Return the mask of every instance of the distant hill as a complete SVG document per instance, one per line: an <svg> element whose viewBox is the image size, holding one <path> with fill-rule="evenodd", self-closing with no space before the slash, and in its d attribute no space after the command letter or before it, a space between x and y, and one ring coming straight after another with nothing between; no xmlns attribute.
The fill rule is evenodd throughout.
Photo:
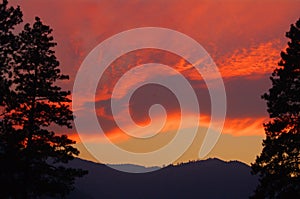
<svg viewBox="0 0 300 199"><path fill-rule="evenodd" d="M111 199L119 198L122 199L159 199L193 198L224 199L239 199L248 198L252 193L258 183L258 179L250 174L250 167L243 163L236 161L225 162L218 159L210 159L173 166L169 166L157 171L146 173L134 174L121 172L110 168L105 165L79 159L77 159L70 163L72 167L79 167L89 171L88 175L76 181L76 189L70 194L69 198L76 199L100 199L98 198ZM124 167L141 170L148 169L143 167L134 165L118 165L118 167Z"/></svg>

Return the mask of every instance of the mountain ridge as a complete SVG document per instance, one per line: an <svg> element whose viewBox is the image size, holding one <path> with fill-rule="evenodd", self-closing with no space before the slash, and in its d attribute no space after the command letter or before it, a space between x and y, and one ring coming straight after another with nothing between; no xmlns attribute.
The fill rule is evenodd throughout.
<svg viewBox="0 0 300 199"><path fill-rule="evenodd" d="M141 198L230 198L248 198L252 193L258 183L257 177L250 174L251 169L247 164L237 161L224 161L217 158L212 158L205 160L193 161L185 163L181 163L176 165L170 165L153 172L135 174L131 173L126 173L112 169L105 165L86 160L76 159L70 163L70 167L79 167L89 171L88 175L77 180L75 186L75 190L70 194L69 198ZM127 164L117 165L120 166L132 166L141 169L143 166Z"/></svg>

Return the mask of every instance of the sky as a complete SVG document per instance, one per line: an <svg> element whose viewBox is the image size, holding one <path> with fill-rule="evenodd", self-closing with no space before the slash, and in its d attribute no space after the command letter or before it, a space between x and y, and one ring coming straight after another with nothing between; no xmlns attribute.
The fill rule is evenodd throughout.
<svg viewBox="0 0 300 199"><path fill-rule="evenodd" d="M55 50L62 72L70 75L70 81L59 84L65 89L72 90L77 73L81 65L90 52L99 44L110 37L123 31L145 27L157 27L166 28L180 32L198 41L214 61L222 77L225 86L227 110L224 126L219 139L215 146L204 158L215 157L225 160L237 160L250 164L261 151L261 143L264 136L263 123L268 121L268 115L265 102L259 97L271 87L269 77L280 59L280 51L284 50L287 44L285 34L289 29L290 24L295 23L299 16L300 0L264 0L260 1L216 0L211 1L193 0L155 0L151 1L141 0L63 0L59 1L43 0L29 0L25 1L13 0L10 5L20 5L24 15L24 21L32 23L35 16L39 16L43 22L53 28L53 36L58 44ZM146 67L141 67L132 72L132 76L124 79L116 95L112 96L114 87L122 76L141 64L154 63L160 63L170 66L185 77L194 89L199 105L201 114L199 123L196 125L191 122L197 113L191 107L187 107L185 122L181 127L186 137L190 136L190 129L197 127L197 133L191 145L174 162L180 162L199 159L198 154L211 120L211 101L206 83L201 75L193 67L194 63L190 63L182 57L166 51L155 49L142 49L137 51L127 53L115 59L101 77L96 89L95 100L89 103L95 104L98 121L109 140L117 146L133 153L141 153L155 151L167 144L174 138L179 127L182 110L176 96L167 88L157 85L145 85L136 90L129 100L129 111L134 122L140 126L152 125L154 131L161 121L166 121L160 132L154 136L149 132L129 123L125 114L125 107L120 108L118 113L114 115L111 110L111 100L122 100L126 98L130 89L141 84L145 80L170 79L177 77L175 73L158 69L145 72ZM77 129L67 130L54 127L59 132L64 132L77 141L77 146L81 152L80 157L91 160L96 161L95 154L91 153L83 146L89 142L93 147L100 143L99 132L89 132L79 136ZM113 157L106 163L133 163L151 166L156 165L155 159L163 159L163 156L156 156L141 162ZM165 109L165 114L154 114L149 117L148 111L153 104L161 104ZM145 136L149 139L134 138L125 134L114 121L118 117L134 137ZM187 49L187 57L192 55L188 53L188 46L183 43L181 49ZM165 39L160 39L163 44ZM176 87L181 89L181 84Z"/></svg>

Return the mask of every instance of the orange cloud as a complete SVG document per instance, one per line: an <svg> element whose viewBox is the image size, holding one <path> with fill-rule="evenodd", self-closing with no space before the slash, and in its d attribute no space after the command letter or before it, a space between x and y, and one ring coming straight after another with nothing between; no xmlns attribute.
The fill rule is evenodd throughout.
<svg viewBox="0 0 300 199"><path fill-rule="evenodd" d="M229 134L232 136L264 136L264 132L263 123L267 122L268 118L264 117L258 118L253 118L249 117L245 118L231 118L227 117L225 120L224 126L223 127L222 134ZM210 124L210 115L202 115L200 121L200 126L203 127L208 128Z"/></svg>
<svg viewBox="0 0 300 199"><path fill-rule="evenodd" d="M101 107L100 107L96 109L96 113L99 118L105 118L109 120L114 120L114 118L111 114L107 113L108 112L104 109L107 108L103 106Z"/></svg>
<svg viewBox="0 0 300 199"><path fill-rule="evenodd" d="M224 126L223 133L228 134L235 136L264 136L264 132L263 123L267 122L267 118L226 118L225 124Z"/></svg>
<svg viewBox="0 0 300 199"><path fill-rule="evenodd" d="M130 78L124 78L124 74L140 64L155 62L157 63L161 62L172 67L186 77L189 81L193 81L194 86L206 88L200 73L194 68L192 64L177 56L163 52L152 50L147 50L141 52L137 51L133 53L124 55L116 60L104 74L100 81L97 95L96 96L95 101L110 99L113 90L115 85L122 76L123 78L123 82L117 93L116 97L121 98L127 94L129 89L147 79L156 78L161 76L161 74L172 76L177 75L176 73L169 71L164 71L152 69L150 73L146 68L141 67L127 74L131 74ZM248 78L258 78L267 73L271 73L276 65L280 58L280 50L284 48L281 41L279 39L255 45L248 49L244 48L225 55L216 60L216 63L222 76L226 78L245 76ZM202 82L196 82L200 80Z"/></svg>
<svg viewBox="0 0 300 199"><path fill-rule="evenodd" d="M225 120L224 127L222 131L223 134L229 134L233 136L264 136L264 131L263 124L269 120L266 118L226 118ZM150 132L153 136L160 133L168 133L173 132L178 130L180 121L180 113L176 113L169 115L164 126L159 132ZM110 140L115 143L121 143L128 140L135 138L123 132L120 128L116 126L110 130L105 132L105 136ZM199 126L194 126L198 124L186 123L181 126L182 129L187 129L195 127L204 128L208 128L210 124L211 120L210 119L210 115L201 114L199 118ZM79 135L85 138L83 139L92 142L102 142L99 139L101 136L104 140L104 135L100 135L100 133L96 132L93 134L83 134ZM136 135L137 137L141 137L145 132L141 130L138 132L136 126L129 126L128 129L130 129L131 133ZM158 117L156 118L152 118L152 123L153 129L157 129L155 124L163 118ZM191 114L185 117L195 117L195 115ZM144 125L148 125L148 122L145 122ZM139 123L138 125L142 126L143 124Z"/></svg>
<svg viewBox="0 0 300 199"><path fill-rule="evenodd" d="M221 73L224 78L228 78L236 76L249 76L249 78L254 78L261 74L271 73L274 69L280 59L280 50L284 47L279 40L271 41L257 45L248 49L244 48L239 50L236 50L232 53L222 57L216 61L219 67Z"/></svg>

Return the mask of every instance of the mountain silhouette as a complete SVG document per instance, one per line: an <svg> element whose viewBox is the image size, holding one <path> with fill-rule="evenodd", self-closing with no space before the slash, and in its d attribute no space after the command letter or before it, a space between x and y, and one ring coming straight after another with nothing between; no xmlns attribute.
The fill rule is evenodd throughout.
<svg viewBox="0 0 300 199"><path fill-rule="evenodd" d="M250 174L250 167L242 162L236 161L226 162L215 158L176 165L168 166L154 172L134 174L121 172L108 167L105 165L84 160L76 159L69 165L73 167L79 167L89 171L89 174L84 177L77 180L75 186L75 190L67 197L74 199L78 198L95 199L101 198L110 199L120 198L125 199L129 198L132 199L148 199L189 198L207 198L211 199L220 198L240 199L247 198L251 195L258 183L258 178ZM154 169L135 165L125 164L127 165L117 165L117 167L123 167L141 170Z"/></svg>

